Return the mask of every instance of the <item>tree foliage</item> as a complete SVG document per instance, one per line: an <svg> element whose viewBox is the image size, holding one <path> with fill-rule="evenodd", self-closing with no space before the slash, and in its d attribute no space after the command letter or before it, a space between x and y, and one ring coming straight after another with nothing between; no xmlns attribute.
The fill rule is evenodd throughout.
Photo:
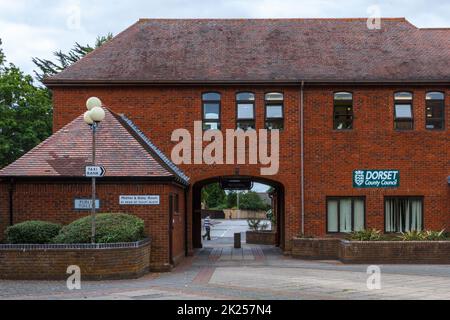
<svg viewBox="0 0 450 320"><path fill-rule="evenodd" d="M271 206L269 206L265 203L264 202L258 194L252 191L240 195L240 203L239 208L245 210L266 210Z"/></svg>
<svg viewBox="0 0 450 320"><path fill-rule="evenodd" d="M55 61L53 61L36 57L32 59L33 63L38 67L39 71L35 71L36 76L41 82L44 78L53 76L67 68L69 66L78 61L83 57L94 50L100 47L108 41L112 39L113 35L110 33L105 36L101 36L97 37L96 42L94 46L86 45L82 45L76 42L73 48L66 53L59 51L54 52Z"/></svg>
<svg viewBox="0 0 450 320"><path fill-rule="evenodd" d="M202 193L202 201L207 204L206 205L208 209L218 208L223 207L226 203L226 193L221 187L219 183L213 183L203 188Z"/></svg>
<svg viewBox="0 0 450 320"><path fill-rule="evenodd" d="M19 68L12 64L7 64L3 53L0 49L0 167L3 167L12 162L34 147L49 136L52 130L52 113L51 98L48 90L35 86L32 77L23 73Z"/></svg>

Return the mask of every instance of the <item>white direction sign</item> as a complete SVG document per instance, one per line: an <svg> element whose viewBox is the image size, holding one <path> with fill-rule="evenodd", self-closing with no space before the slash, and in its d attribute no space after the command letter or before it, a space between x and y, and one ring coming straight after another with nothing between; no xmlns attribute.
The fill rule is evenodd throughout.
<svg viewBox="0 0 450 320"><path fill-rule="evenodd" d="M75 199L74 202L74 209L77 210L91 210L92 208L92 199ZM96 209L100 209L100 200L96 200Z"/></svg>
<svg viewBox="0 0 450 320"><path fill-rule="evenodd" d="M101 166L87 166L86 168L85 175L86 177L93 178L97 178L104 177L104 176L106 172L105 168Z"/></svg>
<svg viewBox="0 0 450 320"><path fill-rule="evenodd" d="M158 195L121 195L119 201L120 205L160 205L160 196Z"/></svg>

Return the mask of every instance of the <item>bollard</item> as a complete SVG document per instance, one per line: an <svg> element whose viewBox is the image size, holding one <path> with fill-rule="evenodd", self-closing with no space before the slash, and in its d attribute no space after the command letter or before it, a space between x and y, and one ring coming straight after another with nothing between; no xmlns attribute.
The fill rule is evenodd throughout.
<svg viewBox="0 0 450 320"><path fill-rule="evenodd" d="M241 233L235 233L234 236L234 248L236 249L240 249L241 247Z"/></svg>

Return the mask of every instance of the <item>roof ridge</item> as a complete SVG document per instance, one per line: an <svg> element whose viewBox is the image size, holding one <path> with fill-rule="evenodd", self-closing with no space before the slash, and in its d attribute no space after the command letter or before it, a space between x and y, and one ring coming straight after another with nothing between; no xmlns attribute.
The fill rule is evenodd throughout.
<svg viewBox="0 0 450 320"><path fill-rule="evenodd" d="M321 20L326 21L324 20L335 21L339 20L346 21L366 21L369 17L352 17L348 18L139 18L138 23L148 22L155 21L244 21L242 22L249 21L292 21L313 20L317 20L317 21ZM409 21L404 17L381 17L382 20L393 21Z"/></svg>
<svg viewBox="0 0 450 320"><path fill-rule="evenodd" d="M151 151L151 152L155 158L159 158L169 171L179 178L179 180L185 184L189 184L190 178L174 163L144 134L137 126L133 121L128 118L123 114L119 115L108 109L111 113L114 116L118 119L123 121L137 136Z"/></svg>

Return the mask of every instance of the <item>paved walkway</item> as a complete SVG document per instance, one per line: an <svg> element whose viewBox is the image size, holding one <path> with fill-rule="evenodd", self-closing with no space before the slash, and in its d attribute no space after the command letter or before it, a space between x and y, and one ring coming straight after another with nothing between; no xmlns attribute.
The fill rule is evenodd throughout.
<svg viewBox="0 0 450 320"><path fill-rule="evenodd" d="M344 265L336 261L302 261L283 256L279 249L268 246L243 245L242 249L232 249L232 238L213 237L213 241L207 243L207 247L197 252L195 256L187 259L171 273L153 274L137 280L92 282L82 282L82 290L70 291L65 287L65 282L21 281L0 281L0 299L99 299L142 300L147 299L162 300L241 299L420 299L443 299L450 300L450 266L426 265L389 265L381 266L381 290L371 290L367 289L367 265Z"/></svg>

